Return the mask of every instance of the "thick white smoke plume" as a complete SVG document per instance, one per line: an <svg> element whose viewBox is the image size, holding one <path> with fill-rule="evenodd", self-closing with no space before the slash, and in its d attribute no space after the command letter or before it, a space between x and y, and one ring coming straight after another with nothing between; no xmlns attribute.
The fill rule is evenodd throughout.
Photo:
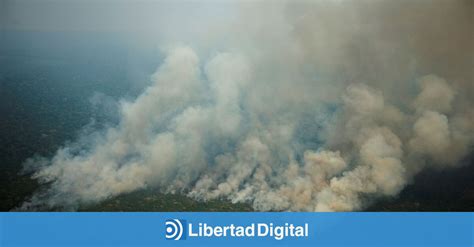
<svg viewBox="0 0 474 247"><path fill-rule="evenodd" d="M26 164L37 168L33 177L48 185L48 189L39 192L21 206L23 210L51 208L73 209L84 203L92 203L120 194L151 186L168 193L183 193L200 200L220 198L249 203L257 210L324 211L347 211L364 209L368 198L395 196L419 171L427 167L441 168L454 166L471 151L474 140L474 112L472 108L474 47L473 36L472 1L431 1L351 1L279 2L271 5L267 2L247 3L242 6L242 20L222 35L229 35L226 52L218 52L203 62L190 46L178 46L167 49L167 58L152 77L152 83L135 101L123 101L120 105L121 119L118 125L87 139L87 145L67 146L61 149L50 159L31 159Z"/></svg>

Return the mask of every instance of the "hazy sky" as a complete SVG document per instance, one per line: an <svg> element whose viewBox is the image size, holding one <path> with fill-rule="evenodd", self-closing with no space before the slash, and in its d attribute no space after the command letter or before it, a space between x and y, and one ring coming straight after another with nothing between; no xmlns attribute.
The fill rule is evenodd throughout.
<svg viewBox="0 0 474 247"><path fill-rule="evenodd" d="M225 33L238 17L240 2L232 1L171 1L151 0L143 1L121 0L116 1L106 0L91 1L87 0L37 0L33 1L25 0L0 0L0 29L12 31L57 32L86 32L90 34L94 32L123 34L121 38L136 47L146 47L153 50L178 44L191 45L204 54L208 51L218 50L229 37L220 34ZM88 38L94 39L93 35Z"/></svg>
<svg viewBox="0 0 474 247"><path fill-rule="evenodd" d="M218 23L231 18L235 13L235 2L227 1L185 1L166 1L154 0L142 1L120 0L116 1L106 0L91 1L87 0L82 1L72 0L61 1L57 0L39 0L35 1L23 0L1 0L0 6L3 27L7 29L43 31L118 31L141 30L151 31L173 29L183 29L191 30L196 28L195 24L208 22L213 23Z"/></svg>

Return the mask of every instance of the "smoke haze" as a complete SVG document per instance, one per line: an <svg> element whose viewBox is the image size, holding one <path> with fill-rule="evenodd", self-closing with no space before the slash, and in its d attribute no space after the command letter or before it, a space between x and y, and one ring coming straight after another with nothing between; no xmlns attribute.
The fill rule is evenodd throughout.
<svg viewBox="0 0 474 247"><path fill-rule="evenodd" d="M166 57L151 78L151 84L135 99L118 102L119 123L115 126L82 136L78 141L60 148L53 157L31 158L25 162L25 170L34 171L33 177L46 185L17 210L60 209L73 210L82 204L94 203L120 194L151 187L167 193L183 193L198 200L224 198L234 202L250 203L255 210L322 211L344 211L361 210L373 199L395 196L422 170L428 168L444 169L456 167L461 159L472 152L474 137L473 82L474 56L473 1L466 0L372 1L323 1L231 2L224 8L232 8L238 14L220 25L213 22L196 20L194 25L205 34L187 33L171 37L160 36L156 40ZM177 9L176 18L188 12Z"/></svg>

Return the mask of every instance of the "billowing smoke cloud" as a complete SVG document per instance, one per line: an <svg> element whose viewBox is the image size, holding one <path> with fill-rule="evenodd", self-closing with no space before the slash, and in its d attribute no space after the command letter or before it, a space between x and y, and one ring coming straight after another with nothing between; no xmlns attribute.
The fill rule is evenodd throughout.
<svg viewBox="0 0 474 247"><path fill-rule="evenodd" d="M456 166L472 149L474 138L474 113L472 106L474 55L472 21L473 1L322 1L312 2L244 3L241 7L243 17L223 34L228 36L227 52L218 52L201 62L197 52L187 45L167 48L167 58L152 77L152 83L136 100L120 102L120 123L116 126L83 138L75 144L63 147L51 158L28 159L26 166L36 170L33 177L49 185L22 205L23 210L58 208L69 210L85 203L92 203L120 194L152 186L166 193L183 193L200 200L220 198L249 203L257 210L324 211L346 211L363 209L369 198L393 196L400 192L416 173L427 167L443 168Z"/></svg>

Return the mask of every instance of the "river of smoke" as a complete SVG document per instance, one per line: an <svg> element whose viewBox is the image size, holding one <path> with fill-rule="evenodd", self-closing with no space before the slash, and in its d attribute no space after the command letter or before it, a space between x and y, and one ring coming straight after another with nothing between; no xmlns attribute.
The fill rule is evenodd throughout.
<svg viewBox="0 0 474 247"><path fill-rule="evenodd" d="M419 171L428 166L441 168L455 166L462 157L471 152L474 139L474 112L471 108L472 77L473 43L461 42L455 46L449 42L430 42L441 32L449 32L451 38L472 40L472 4L468 1L421 1L414 3L402 1L398 4L381 1L373 6L353 1L322 1L315 3L299 2L295 4L279 3L268 9L256 3L251 5L256 11L245 11L245 22L253 25L237 25L236 32L247 34L229 43L229 53L220 52L202 63L192 48L185 46L170 48L166 59L153 76L153 83L134 101L120 103L120 124L88 139L87 147L65 146L52 158L29 159L25 167L35 167L34 178L49 185L22 205L20 210L60 208L70 211L85 203L92 203L120 194L147 187L155 187L167 193L183 193L200 200L226 198L234 202L250 202L256 210L327 211L342 211L359 210L366 206L366 199L396 195ZM438 17L445 17L445 22L433 24L419 16ZM411 23L387 12L388 7L415 21ZM433 52L426 55L421 43L430 45ZM418 76L426 71L439 73L445 78L435 75ZM454 73L448 67L457 67ZM376 26L369 21L379 21Z"/></svg>

